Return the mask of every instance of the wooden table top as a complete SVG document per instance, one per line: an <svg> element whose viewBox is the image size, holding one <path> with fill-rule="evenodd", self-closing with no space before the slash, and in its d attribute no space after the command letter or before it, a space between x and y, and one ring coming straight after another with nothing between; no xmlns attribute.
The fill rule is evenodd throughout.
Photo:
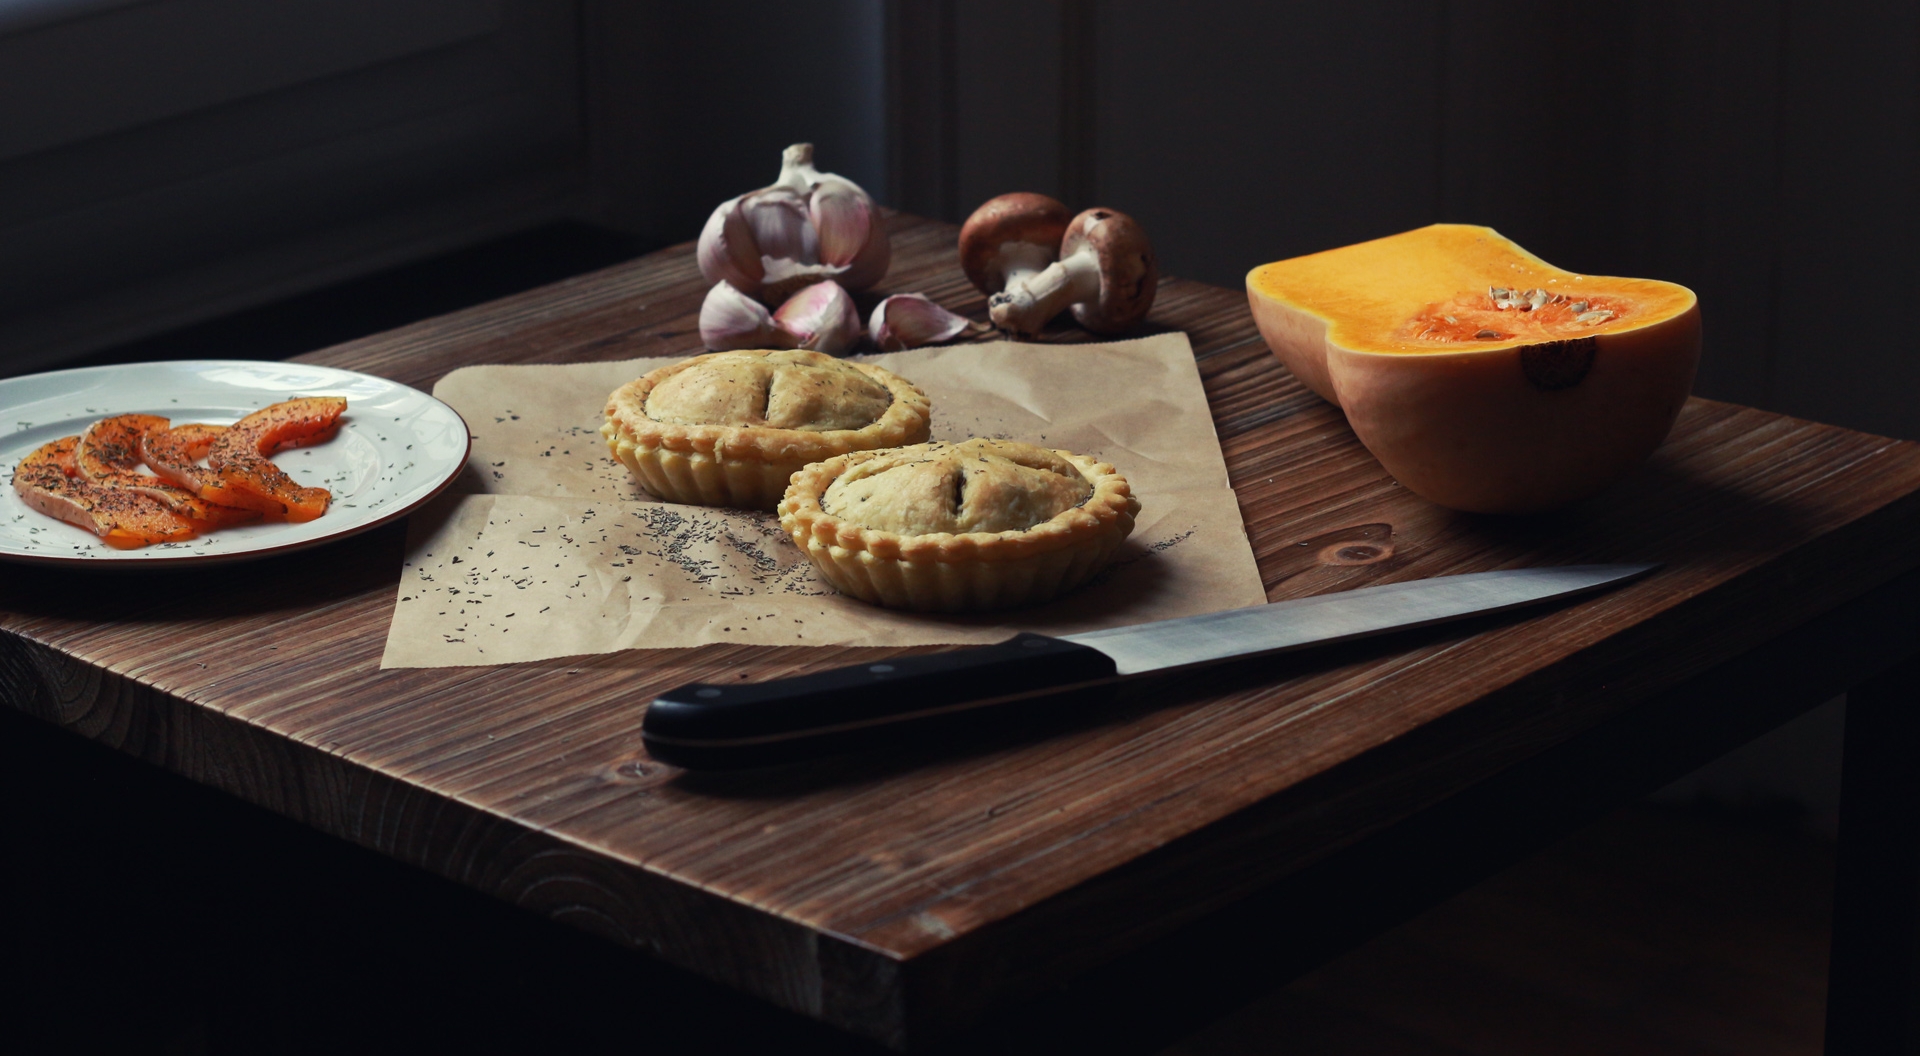
<svg viewBox="0 0 1920 1056"><path fill-rule="evenodd" d="M302 554L218 570L121 576L16 566L0 569L0 688L9 704L301 821L891 1045L908 1046L1119 954L1570 737L1913 568L1920 517L1920 446L1696 398L1651 463L1603 496L1557 516L1507 520L1442 511L1398 487L1356 441L1339 414L1280 368L1254 332L1241 292L1166 278L1151 323L1190 334L1269 598L1284 599L1375 583L1531 564L1661 560L1659 573L1608 595L1548 612L1143 688L1107 710L999 741L730 776L690 776L647 758L638 723L653 692L700 678L773 677L883 655L881 650L707 646L492 668L379 670L402 557L399 526ZM688 245L301 358L429 387L450 369L476 363L565 362L693 353L703 288ZM915 290L982 320L986 305L955 267L953 226L896 216L893 270L877 294Z"/></svg>

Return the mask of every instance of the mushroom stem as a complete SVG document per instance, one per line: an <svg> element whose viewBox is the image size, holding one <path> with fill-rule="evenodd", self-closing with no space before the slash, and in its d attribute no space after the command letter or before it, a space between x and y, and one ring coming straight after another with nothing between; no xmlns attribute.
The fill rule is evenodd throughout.
<svg viewBox="0 0 1920 1056"><path fill-rule="evenodd" d="M1057 247L1048 247L1026 242L1011 242L1000 247L1000 259L1004 268L1007 288L1027 283L1037 274L1056 262Z"/></svg>
<svg viewBox="0 0 1920 1056"><path fill-rule="evenodd" d="M1023 336L1037 335L1048 321L1073 304L1094 299L1100 294L1101 277L1097 254L1089 248L1053 263L1038 272L1012 279L1003 291L992 296L989 301L989 316L996 327Z"/></svg>

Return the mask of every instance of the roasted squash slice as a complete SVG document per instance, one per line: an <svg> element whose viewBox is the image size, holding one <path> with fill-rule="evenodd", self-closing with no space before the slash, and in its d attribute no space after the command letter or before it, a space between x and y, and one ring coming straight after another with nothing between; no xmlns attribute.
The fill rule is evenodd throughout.
<svg viewBox="0 0 1920 1056"><path fill-rule="evenodd" d="M89 530L117 549L133 549L160 542L182 542L192 538L196 531L191 523L166 509L161 503L133 490L101 487L80 475L73 456L82 438L73 435L42 446L22 459L14 470L12 485L23 502L33 510Z"/></svg>
<svg viewBox="0 0 1920 1056"><path fill-rule="evenodd" d="M143 462L142 452L149 437L168 433L169 420L158 416L128 413L95 421L82 435L73 456L80 476L99 487L128 489L151 498L177 516L194 523L196 529L203 530L260 520L260 512L217 504L159 477L139 473L136 467Z"/></svg>
<svg viewBox="0 0 1920 1056"><path fill-rule="evenodd" d="M1435 503L1476 513L1529 513L1561 507L1600 492L1639 465L1665 439L1689 393L1700 353L1698 301L1690 289L1664 281L1582 275L1551 266L1486 226L1443 224L1255 268L1246 278L1252 314L1270 349L1307 387L1342 408L1359 439L1400 483Z"/></svg>
<svg viewBox="0 0 1920 1056"><path fill-rule="evenodd" d="M193 423L145 432L140 439L141 458L159 477L193 493L209 503L252 511L275 520L286 520L287 504L269 497L255 494L233 485L213 469L197 466L197 461L206 457L216 440L228 430L226 426Z"/></svg>
<svg viewBox="0 0 1920 1056"><path fill-rule="evenodd" d="M277 403L246 416L215 437L207 452L208 465L232 487L249 494L255 501L268 500L282 504L287 521L304 522L324 514L332 498L329 489L302 486L265 457L278 449L322 442L333 436L348 402L341 397L300 397Z"/></svg>

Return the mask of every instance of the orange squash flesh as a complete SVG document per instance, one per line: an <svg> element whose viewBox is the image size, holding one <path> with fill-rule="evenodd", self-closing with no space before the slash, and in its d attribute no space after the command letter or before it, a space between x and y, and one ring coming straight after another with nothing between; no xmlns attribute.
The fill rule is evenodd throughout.
<svg viewBox="0 0 1920 1056"><path fill-rule="evenodd" d="M1487 227L1448 224L1261 266L1246 278L1252 315L1271 350L1306 386L1343 409L1357 436L1399 482L1435 503L1472 512L1529 513L1563 506L1602 491L1643 461L1668 434L1690 390L1699 355L1698 299L1687 288L1663 281L1583 275L1551 266Z"/></svg>
<svg viewBox="0 0 1920 1056"><path fill-rule="evenodd" d="M264 457L281 448L322 442L333 435L347 400L335 397L305 397L278 403L241 419L214 440L207 454L209 466L237 489L284 504L288 521L302 522L319 517L325 512L332 496L327 489L302 486Z"/></svg>
<svg viewBox="0 0 1920 1056"><path fill-rule="evenodd" d="M44 445L22 459L14 471L12 485L23 502L36 511L92 531L115 549L133 549L159 542L181 542L196 535L194 527L152 499L132 490L99 487L80 476L73 456L81 438L73 435Z"/></svg>
<svg viewBox="0 0 1920 1056"><path fill-rule="evenodd" d="M140 414L111 416L95 422L83 433L73 456L80 475L98 487L127 489L152 498L177 516L196 522L200 528L217 528L261 519L258 512L213 503L162 478L138 473L146 437L167 432L170 422L164 417Z"/></svg>
<svg viewBox="0 0 1920 1056"><path fill-rule="evenodd" d="M161 478L193 493L210 503L253 511L273 520L284 520L287 508L285 503L235 487L216 471L196 465L198 460L206 457L214 442L228 427L193 423L147 432L140 438L141 459Z"/></svg>

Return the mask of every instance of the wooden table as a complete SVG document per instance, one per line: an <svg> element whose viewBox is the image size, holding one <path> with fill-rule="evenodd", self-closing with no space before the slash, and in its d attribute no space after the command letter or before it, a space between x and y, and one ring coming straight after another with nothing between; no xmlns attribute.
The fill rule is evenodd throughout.
<svg viewBox="0 0 1920 1056"><path fill-rule="evenodd" d="M1100 712L1043 712L1028 728L922 750L725 777L686 775L646 757L637 732L653 691L697 679L772 677L885 654L876 650L712 646L486 669L378 670L401 561L398 526L312 552L222 572L116 578L20 567L0 569L0 689L11 706L339 836L897 1048L1045 1042L1054 1023L1091 1023L1134 1044L1330 954L1590 818L1851 687L1854 731L1870 730L1883 762L1849 766L1835 1003L1836 1045L1896 1022L1905 994L1874 994L1872 963L1912 934L1914 811L1898 749L1908 741L1920 624L1920 446L1696 398L1652 463L1602 497L1558 516L1504 520L1445 512L1404 491L1357 443L1339 415L1278 367L1253 330L1240 292L1167 278L1151 323L1189 332L1270 599L1523 564L1661 560L1663 570L1610 595L1525 618L1509 617L1142 687ZM302 358L429 386L448 370L473 363L578 361L693 352L702 288L689 245ZM954 228L899 215L887 292L917 290L981 319L985 304L954 267Z"/></svg>

